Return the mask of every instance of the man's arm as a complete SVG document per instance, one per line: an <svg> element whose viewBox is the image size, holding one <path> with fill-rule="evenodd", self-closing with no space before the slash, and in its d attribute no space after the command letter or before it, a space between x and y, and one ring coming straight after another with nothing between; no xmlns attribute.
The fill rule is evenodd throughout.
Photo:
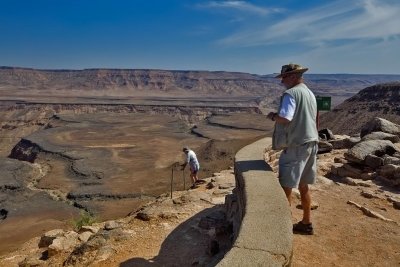
<svg viewBox="0 0 400 267"><path fill-rule="evenodd" d="M286 124L290 123L290 120L287 119L278 115L278 113L271 112L266 116L273 121L275 121L277 123L282 124Z"/></svg>
<svg viewBox="0 0 400 267"><path fill-rule="evenodd" d="M295 99L290 95L288 94L284 94L282 101L281 108L278 113L271 112L266 116L273 121L274 121L279 124L286 124L290 123L294 116L296 105Z"/></svg>
<svg viewBox="0 0 400 267"><path fill-rule="evenodd" d="M190 160L190 157L189 152L186 156L186 160L181 166L181 170L184 170L187 165L188 164Z"/></svg>
<svg viewBox="0 0 400 267"><path fill-rule="evenodd" d="M181 170L184 170L187 164L186 162L182 164L181 165Z"/></svg>

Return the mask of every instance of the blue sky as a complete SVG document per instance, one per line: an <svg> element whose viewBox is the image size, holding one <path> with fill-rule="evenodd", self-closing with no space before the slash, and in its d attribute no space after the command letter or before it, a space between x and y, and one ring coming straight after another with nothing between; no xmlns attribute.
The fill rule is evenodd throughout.
<svg viewBox="0 0 400 267"><path fill-rule="evenodd" d="M47 69L120 68L191 70L217 70L247 72L257 74L268 74L278 72L282 64L293 62L309 67L311 73L354 73L377 74L400 74L400 0L318 0L296 1L292 0L272 1L223 1L155 0L25 0L0 0L0 66L14 66Z"/></svg>

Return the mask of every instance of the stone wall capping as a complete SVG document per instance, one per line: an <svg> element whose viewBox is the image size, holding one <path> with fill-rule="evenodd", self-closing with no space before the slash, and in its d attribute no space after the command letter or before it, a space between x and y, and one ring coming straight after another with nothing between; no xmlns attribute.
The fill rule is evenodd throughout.
<svg viewBox="0 0 400 267"><path fill-rule="evenodd" d="M218 264L217 266L290 266L293 252L293 240L291 214L287 200L275 174L273 173L271 168L264 159L265 148L271 145L271 138L264 138L245 147L238 152L235 157L235 172L237 199L238 197L239 212L233 213L236 218L231 218L233 221L233 229L237 229L234 235L235 240L232 248Z"/></svg>

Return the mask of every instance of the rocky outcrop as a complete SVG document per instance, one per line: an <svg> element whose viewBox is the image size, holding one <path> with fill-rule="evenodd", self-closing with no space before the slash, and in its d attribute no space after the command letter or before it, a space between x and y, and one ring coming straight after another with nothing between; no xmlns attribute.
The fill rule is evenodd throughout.
<svg viewBox="0 0 400 267"><path fill-rule="evenodd" d="M368 87L362 90L357 94L348 99L338 106L334 107L332 111L321 114L320 119L320 123L321 127L327 128L331 129L334 133L338 133L350 135L358 134L361 131L361 137L370 132L379 131L375 129L378 125L385 127L383 119L400 125L400 82L391 82L393 83L379 84ZM382 118L373 123L370 123L368 127L372 127L361 130L364 125L376 117ZM391 133L394 131L385 129L384 132ZM394 130L395 132L399 130Z"/></svg>
<svg viewBox="0 0 400 267"><path fill-rule="evenodd" d="M385 139L389 136L398 135L396 136L400 135L400 126L396 124L382 118L376 117L370 121L363 126L360 133L360 137L362 137L362 138L367 135L376 132L380 132L384 134L389 134L385 136L381 136L380 140L381 139Z"/></svg>
<svg viewBox="0 0 400 267"><path fill-rule="evenodd" d="M345 161L339 162L332 166L331 174L340 176L345 178L347 184L361 184L347 177L365 180L378 180L386 182L391 185L400 186L400 146L399 142L400 132L398 132L398 125L381 118L374 118L362 127L362 134L363 138L358 141L354 146L349 148L344 154Z"/></svg>
<svg viewBox="0 0 400 267"><path fill-rule="evenodd" d="M400 140L399 136L392 134L384 132L372 132L362 137L362 139L363 141L368 140L388 140L392 142L392 143L396 143L400 141Z"/></svg>
<svg viewBox="0 0 400 267"><path fill-rule="evenodd" d="M353 147L349 149L345 156L349 161L360 164L364 163L365 159L368 155L373 155L378 156L389 155L391 156L397 151L396 148L392 142L388 140L364 140L357 144Z"/></svg>
<svg viewBox="0 0 400 267"><path fill-rule="evenodd" d="M227 219L227 213L224 205L226 196L231 194L235 186L234 178L232 169L213 174L213 177L203 179L203 183L198 188L185 191L174 191L172 195L165 193L152 202L133 212L125 218L86 225L73 230L54 229L43 234L38 241L36 250L32 250L19 262L19 266L84 266L95 265L113 257L123 242L128 246L138 237L146 239L146 235L150 235L153 228L158 224L163 228L181 223L176 234L170 233L163 246L166 246L165 251L161 248L159 255L150 261L161 266L171 266L175 264L185 266L198 264L214 266L223 256L231 246L232 225ZM175 234L181 241L170 240L172 246L177 246L184 251L197 251L196 257L189 259L190 263L173 258L173 264L162 257L164 253L170 255L171 251L168 247L168 239L174 239ZM191 249L194 236L206 246L197 246ZM141 237L141 233L143 227L148 227ZM155 236L160 234L158 230L153 230ZM192 220L187 217L197 213ZM134 224L141 224L139 228Z"/></svg>
<svg viewBox="0 0 400 267"><path fill-rule="evenodd" d="M29 140L25 139L21 139L21 141L12 149L10 154L9 157L15 159L16 159L33 163L35 160L37 156L40 151L44 151L36 144L35 144Z"/></svg>

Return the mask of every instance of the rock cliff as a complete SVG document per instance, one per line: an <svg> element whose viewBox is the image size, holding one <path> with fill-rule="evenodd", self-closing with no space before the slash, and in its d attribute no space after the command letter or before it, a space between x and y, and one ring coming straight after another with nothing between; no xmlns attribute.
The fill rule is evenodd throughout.
<svg viewBox="0 0 400 267"><path fill-rule="evenodd" d="M321 128L328 128L335 132L348 135L359 133L363 125L375 117L380 117L396 123L400 123L400 82L380 84L365 88L355 95L336 107L330 112L321 115Z"/></svg>

